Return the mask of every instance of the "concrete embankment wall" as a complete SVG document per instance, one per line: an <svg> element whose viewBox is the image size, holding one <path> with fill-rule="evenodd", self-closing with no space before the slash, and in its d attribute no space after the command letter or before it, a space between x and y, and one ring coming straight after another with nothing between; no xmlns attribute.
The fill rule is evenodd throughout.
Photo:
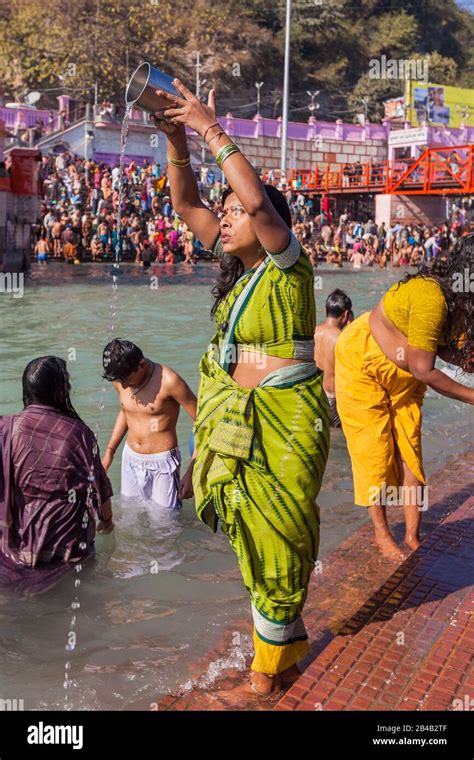
<svg viewBox="0 0 474 760"><path fill-rule="evenodd" d="M39 200L38 196L20 195L8 191L0 193L0 271L9 271L13 272L24 271L28 268L31 254L31 243L32 225L38 216L39 206Z"/></svg>

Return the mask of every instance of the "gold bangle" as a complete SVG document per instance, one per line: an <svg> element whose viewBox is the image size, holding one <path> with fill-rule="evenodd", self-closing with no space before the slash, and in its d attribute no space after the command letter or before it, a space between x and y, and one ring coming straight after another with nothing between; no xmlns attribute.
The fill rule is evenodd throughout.
<svg viewBox="0 0 474 760"><path fill-rule="evenodd" d="M172 165L177 167L181 167L188 166L190 162L190 159L188 158L184 160L177 160L170 158L168 158L168 162Z"/></svg>
<svg viewBox="0 0 474 760"><path fill-rule="evenodd" d="M179 162L186 161L190 156L189 150L186 151L186 156L182 159L170 157L171 156L167 155L167 158Z"/></svg>
<svg viewBox="0 0 474 760"><path fill-rule="evenodd" d="M185 168L189 166L191 162L189 161L186 163L180 164L176 164L172 161L169 161L169 163L177 168Z"/></svg>
<svg viewBox="0 0 474 760"><path fill-rule="evenodd" d="M175 159L167 155L167 158L168 162L175 166L186 166L189 164L190 160L190 155L188 150L187 155L184 159Z"/></svg>
<svg viewBox="0 0 474 760"><path fill-rule="evenodd" d="M175 163L177 165L186 163L189 159L189 155L185 157L187 158L181 159L175 159L169 156L167 156L168 161Z"/></svg>
<svg viewBox="0 0 474 760"><path fill-rule="evenodd" d="M189 157L185 159L173 159L168 156L167 159L170 164L179 168L184 168L190 165L190 159Z"/></svg>

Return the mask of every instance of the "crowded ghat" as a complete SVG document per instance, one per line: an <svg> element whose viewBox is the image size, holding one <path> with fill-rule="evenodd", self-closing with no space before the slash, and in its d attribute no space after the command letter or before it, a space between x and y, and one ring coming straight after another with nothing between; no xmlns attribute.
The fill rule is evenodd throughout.
<svg viewBox="0 0 474 760"><path fill-rule="evenodd" d="M2 301L4 374L0 423L0 606L6 621L5 676L8 690L20 682L34 710L162 710L162 700L199 692L203 710L274 710L302 699L304 674L337 631L315 626L314 606L331 606L319 589L336 553L357 535L364 536L358 550L370 554L368 598L395 574L415 565L437 523L431 515L431 478L438 482L451 461L469 462L474 402L474 236L470 200L457 198L447 205L444 219L381 220L350 201L333 204L272 168L258 168L221 122L217 87L200 99L185 78L168 77L146 63L151 73L142 90L134 92L134 73L128 87L120 155L116 161L89 158L63 148L38 159L38 210L20 298ZM166 163L127 157L127 128L132 106L145 111L166 148ZM345 576L338 569L341 599L351 597L359 555L347 551ZM197 138L214 161L198 166L191 158ZM26 676L30 661L44 668L46 688ZM452 177L461 171L459 157L449 165ZM32 743L46 743L43 724ZM38 620L38 633L31 639L30 620ZM64 690L55 685L61 668ZM49 667L57 650L62 662Z"/></svg>

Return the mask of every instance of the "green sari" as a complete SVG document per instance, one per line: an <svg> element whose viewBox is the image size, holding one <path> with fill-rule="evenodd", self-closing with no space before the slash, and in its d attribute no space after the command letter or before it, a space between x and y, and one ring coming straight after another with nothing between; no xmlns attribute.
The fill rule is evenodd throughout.
<svg viewBox="0 0 474 760"><path fill-rule="evenodd" d="M329 407L322 385L322 377L309 352L315 321L312 267L298 244L296 260L282 254L269 255L257 271L247 273L237 282L217 317L227 327L217 332L201 361L197 417L194 431L197 454L193 478L197 512L200 519L216 532L218 519L236 554L244 583L250 593L255 627L254 638L256 654L252 669L271 674L286 670L308 652L307 634L301 617L311 573L317 558L319 542L319 511L316 501L324 472L329 448ZM278 343L280 354L289 349L289 341L281 341L277 316L269 313L272 299L279 307L283 304L282 324L291 330L307 321L304 335L292 334L291 349L297 356L306 355L306 360L271 373L255 388L243 388L229 375L230 353L243 313L247 321L246 330L254 319L257 334L262 315L266 314L267 332L265 342L254 340L259 346ZM294 314L291 310L298 298L298 288L301 303L313 302L309 316ZM283 272L282 261L294 261ZM284 297L290 291L292 304ZM289 245L296 247L293 235ZM271 295L265 285L270 281Z"/></svg>

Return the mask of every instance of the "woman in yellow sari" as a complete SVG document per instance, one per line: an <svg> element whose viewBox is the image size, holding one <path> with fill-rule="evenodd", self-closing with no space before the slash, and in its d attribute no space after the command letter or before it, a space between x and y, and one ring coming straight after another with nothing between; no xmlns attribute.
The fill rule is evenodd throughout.
<svg viewBox="0 0 474 760"><path fill-rule="evenodd" d="M412 551L420 545L421 514L428 506L421 446L421 407L427 386L443 395L470 404L474 404L474 389L458 382L434 366L437 356L470 372L474 372L474 335L473 268L474 234L462 238L446 256L437 258L431 265L425 264L416 275L406 275L404 280L390 288L373 311L362 315L344 330L336 344L336 390L337 406L352 463L355 505L367 507L375 529L375 541L384 555L396 559L405 556L394 540L387 521L386 506L391 504L403 505L406 526L405 543Z"/></svg>
<svg viewBox="0 0 474 760"><path fill-rule="evenodd" d="M236 692L269 697L290 684L300 675L296 665L309 651L308 639L301 615L318 550L319 538L319 512L316 502L328 454L329 410L321 375L314 362L315 301L312 265L291 229L291 215L283 195L273 187L263 185L255 170L217 123L213 90L206 107L182 83L174 82L182 97L167 96L171 107L163 112L172 124L157 123L168 136L168 169L173 205L197 238L221 260L221 268L214 291L217 331L200 363L200 381L195 436L196 452L193 481L198 517L215 531L219 520L236 553L244 583L250 594L253 615L255 656L248 682ZM223 194L221 220L202 203L189 159L184 124L192 128L204 138L232 187Z"/></svg>

